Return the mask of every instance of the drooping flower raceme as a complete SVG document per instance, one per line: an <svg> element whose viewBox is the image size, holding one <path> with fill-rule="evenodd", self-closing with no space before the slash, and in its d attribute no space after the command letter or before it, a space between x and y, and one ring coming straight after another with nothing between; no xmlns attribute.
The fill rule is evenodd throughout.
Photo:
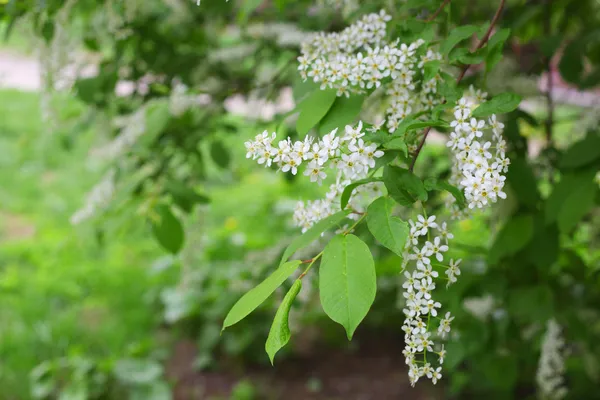
<svg viewBox="0 0 600 400"><path fill-rule="evenodd" d="M469 97L462 97L454 108L454 121L450 124L454 129L447 143L453 154L452 182L464 191L465 197L469 208L483 208L501 199L505 199L506 195L503 190L510 160L506 156L507 145L502 136L504 125L497 118L495 114L486 120L474 118L471 113L479 104L481 100L485 98L485 94L471 91L476 94L474 101Z"/></svg>
<svg viewBox="0 0 600 400"><path fill-rule="evenodd" d="M365 178L374 167L377 159L383 156L383 151L377 150L377 146L362 139L365 134L361 121L356 127L346 126L343 134L339 135L336 129L325 135L320 140L308 135L303 141L292 142L290 138L280 141L275 145L275 133L270 134L266 131L256 136L254 140L246 142L247 156L268 167L274 164L283 172L289 172L295 175L299 172L301 165L304 170L303 175L309 177L310 181L320 184L329 176L335 176L335 183L331 184L325 198L318 200L298 203L294 215L294 222L305 231L315 223L324 218L335 213L340 208L340 198L345 187L353 181ZM359 186L354 192L349 203L349 207L356 211L363 212L364 208L361 198L366 197L371 200L381 193L376 183Z"/></svg>
<svg viewBox="0 0 600 400"><path fill-rule="evenodd" d="M77 225L90 218L102 211L108 206L114 195L115 189L115 173L117 172L113 169L107 172L100 182L93 187L86 197L86 201L83 207L77 211L71 216L70 221L72 225Z"/></svg>
<svg viewBox="0 0 600 400"><path fill-rule="evenodd" d="M542 400L558 400L564 398L567 393L567 389L564 385L565 360L564 359L564 347L565 343L561 333L561 328L555 320L552 319L547 322L547 329L543 339L540 357L536 376L536 380L538 387L538 397Z"/></svg>
<svg viewBox="0 0 600 400"><path fill-rule="evenodd" d="M442 344L438 346L438 341L447 337L451 329L451 324L454 318L449 312L441 313L442 304L435 300L433 292L440 280L447 280L447 285L456 282L456 277L461 274L459 267L461 260L447 260L446 253L449 249L449 240L454 237L448 230L446 222L439 223L436 216L428 216L418 215L416 221L409 220L410 228L409 236L405 246L402 268L405 280L402 286L405 306L403 310L405 317L403 328L405 335L405 348L402 353L409 368L409 379L413 386L420 378L425 377L429 379L435 384L441 378L442 364L446 353ZM432 356L437 357L437 366L433 363Z"/></svg>

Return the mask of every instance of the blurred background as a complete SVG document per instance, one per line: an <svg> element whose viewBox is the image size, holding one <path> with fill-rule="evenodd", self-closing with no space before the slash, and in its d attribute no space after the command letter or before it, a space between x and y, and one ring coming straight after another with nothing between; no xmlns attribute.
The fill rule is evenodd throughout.
<svg viewBox="0 0 600 400"><path fill-rule="evenodd" d="M400 258L372 242L378 273L378 294L373 308L352 342L321 310L314 277L307 280L290 316L293 339L271 368L263 344L284 291L279 291L246 320L220 334L223 319L234 302L268 274L299 230L292 225L292 212L297 200L318 198L324 191L301 177L290 177L247 160L244 142L266 129L294 136L294 105L312 86L302 82L296 70L300 44L311 32L340 30L365 13L387 9L401 34L405 18L425 19L439 7L438 1L269 0L139 0L1 1L0 56L0 399L148 399L435 399L452 398L543 399L536 378L548 320L557 321L565 341L564 377L570 399L600 399L600 274L599 152L596 148L600 115L600 93L594 88L600 81L600 2L593 0L507 1L498 28L512 29L501 60L493 70L473 66L467 81L493 94L509 90L524 96L521 106L504 121L514 154L508 201L488 212L455 224L455 254L465 266L458 285L441 295L454 313L457 334L447 346L446 375L435 388L427 382L410 388L404 367ZM458 24L486 24L497 9L494 1L456 0L443 13L439 23L440 36ZM441 173L450 168L442 131L426 145L419 169ZM558 223L536 224L528 234L503 230L515 213L525 210L535 216L557 212ZM585 149L572 170L564 171L559 161L574 145ZM308 258L322 250L325 238L296 257ZM364 118L377 114L377 103L364 103ZM498 251L500 240L511 250Z"/></svg>

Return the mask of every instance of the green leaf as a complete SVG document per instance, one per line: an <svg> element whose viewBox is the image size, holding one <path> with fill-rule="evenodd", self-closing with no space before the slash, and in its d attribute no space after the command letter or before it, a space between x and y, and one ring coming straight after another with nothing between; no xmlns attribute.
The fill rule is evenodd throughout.
<svg viewBox="0 0 600 400"><path fill-rule="evenodd" d="M429 127L434 127L449 128L449 125L445 121L437 120L419 121L421 120L404 120L398 127L392 136L400 136L409 131Z"/></svg>
<svg viewBox="0 0 600 400"><path fill-rule="evenodd" d="M440 53L443 55L447 55L457 44L466 39L470 37L478 31L478 27L471 25L464 25L456 28L452 30L446 39L441 43L440 48Z"/></svg>
<svg viewBox="0 0 600 400"><path fill-rule="evenodd" d="M236 302L227 315L223 324L222 330L237 323L246 317L267 299L285 280L289 278L301 263L299 260L293 260L285 263L278 268L260 284L249 291Z"/></svg>
<svg viewBox="0 0 600 400"><path fill-rule="evenodd" d="M563 155L560 161L561 168L577 168L588 164L600 159L600 136L590 134L582 140L569 147Z"/></svg>
<svg viewBox="0 0 600 400"><path fill-rule="evenodd" d="M525 159L518 157L511 160L511 162L507 176L507 180L510 186L514 191L520 202L532 208L536 207L540 199L540 195L537 188L537 180L532 169Z"/></svg>
<svg viewBox="0 0 600 400"><path fill-rule="evenodd" d="M353 182L345 187L340 200L341 210L345 209L348 203L355 188L362 185L374 182L380 182L384 179L380 178L372 177L363 179Z"/></svg>
<svg viewBox="0 0 600 400"><path fill-rule="evenodd" d="M225 169L229 167L230 161L230 156L228 151L224 144L219 139L212 141L210 149L210 153L211 157L216 164L220 167Z"/></svg>
<svg viewBox="0 0 600 400"><path fill-rule="evenodd" d="M421 180L409 170L403 168L387 165L384 170L383 177L384 183L389 194L395 201L404 206L409 206L418 200L425 201L428 197L425 189Z"/></svg>
<svg viewBox="0 0 600 400"><path fill-rule="evenodd" d="M429 81L435 77L440 69L441 63L439 60L434 60L428 62L424 64L424 74L423 79L425 82Z"/></svg>
<svg viewBox="0 0 600 400"><path fill-rule="evenodd" d="M170 208L166 205L159 205L154 210L158 217L158 220L152 222L152 229L154 236L161 246L173 254L179 253L183 245L185 236L184 230L182 225L178 218L172 213Z"/></svg>
<svg viewBox="0 0 600 400"><path fill-rule="evenodd" d="M593 179L594 174L587 174L587 179L583 178L580 184L571 190L561 206L559 210L557 220L560 231L564 233L568 233L578 224L581 219L587 215L594 206L596 193L599 187Z"/></svg>
<svg viewBox="0 0 600 400"><path fill-rule="evenodd" d="M510 219L504 226L498 234L489 253L489 259L490 263L495 264L503 257L513 255L526 246L533 237L534 227L534 220L532 215L519 215Z"/></svg>
<svg viewBox="0 0 600 400"><path fill-rule="evenodd" d="M393 138L384 144L384 148L392 150L398 150L402 151L406 158L407 156L408 158L408 148L404 139L405 138L399 137L395 137L397 138Z"/></svg>
<svg viewBox="0 0 600 400"><path fill-rule="evenodd" d="M356 329L368 312L375 298L376 292L376 275L374 262L368 246L356 236L350 235L339 235L333 238L324 250L320 267L319 286L321 303L326 314L334 321L344 326L349 340L351 339Z"/></svg>
<svg viewBox="0 0 600 400"><path fill-rule="evenodd" d="M454 103L459 100L462 96L462 89L458 87L454 79L456 79L452 76L443 74L444 78L444 82L438 85L438 93L446 99L447 103Z"/></svg>
<svg viewBox="0 0 600 400"><path fill-rule="evenodd" d="M319 124L319 134L326 134L337 128L342 129L347 125L353 123L358 116L362 108L365 98L364 96L356 95L348 98L344 96L337 97L328 112Z"/></svg>
<svg viewBox="0 0 600 400"><path fill-rule="evenodd" d="M297 279L285 296L277 311L270 329L268 337L265 345L265 349L269 357L272 365L273 364L276 353L288 343L291 335L288 323L289 313L294 300L300 291L302 286L302 281Z"/></svg>
<svg viewBox="0 0 600 400"><path fill-rule="evenodd" d="M280 262L282 264L297 251L307 246L320 237L322 233L339 224L344 219L345 219L350 212L349 210L344 210L330 216L320 221L314 225L303 234L300 236L295 238L286 249Z"/></svg>
<svg viewBox="0 0 600 400"><path fill-rule="evenodd" d="M319 90L317 89L310 94L302 103L300 110L300 114L296 123L296 128L299 135L304 136L324 118L336 99L336 91L332 89L324 90Z"/></svg>
<svg viewBox="0 0 600 400"><path fill-rule="evenodd" d="M429 178L425 180L424 185L425 189L429 191L434 190L442 191L446 191L450 193L455 199L457 204L460 208L464 208L466 204L466 200L463 192L458 188L443 180L438 180L434 178Z"/></svg>
<svg viewBox="0 0 600 400"><path fill-rule="evenodd" d="M371 233L381 244L401 257L409 234L409 228L407 223L399 218L392 215L392 211L395 204L394 200L387 197L380 197L373 202L367 209L367 225Z"/></svg>
<svg viewBox="0 0 600 400"><path fill-rule="evenodd" d="M171 180L166 183L165 188L171 195L174 201L181 209L187 213L190 213L196 204L205 204L210 202L210 199L206 196L198 193L192 188L176 180Z"/></svg>
<svg viewBox="0 0 600 400"><path fill-rule="evenodd" d="M503 28L495 33L489 40L487 45L488 51L485 59L486 61L486 72L491 71L497 63L501 60L504 47L506 41L510 35L511 30L508 28Z"/></svg>
<svg viewBox="0 0 600 400"><path fill-rule="evenodd" d="M473 111L472 116L476 118L481 118L489 116L493 114L502 114L507 113L516 109L522 100L521 96L513 93L503 93L496 96L490 100L481 104Z"/></svg>
<svg viewBox="0 0 600 400"><path fill-rule="evenodd" d="M579 39L575 39L566 46L558 66L561 75L564 80L570 83L577 84L580 82L584 71L584 61L585 47L583 42Z"/></svg>

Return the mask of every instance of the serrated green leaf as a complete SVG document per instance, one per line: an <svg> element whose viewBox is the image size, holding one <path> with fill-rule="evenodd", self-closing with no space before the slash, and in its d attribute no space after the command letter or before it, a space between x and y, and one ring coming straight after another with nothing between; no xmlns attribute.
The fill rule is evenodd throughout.
<svg viewBox="0 0 600 400"><path fill-rule="evenodd" d="M246 317L260 305L287 279L288 279L301 263L299 260L294 260L285 263L275 270L273 273L257 286L249 291L236 302L227 315L223 324L222 330L237 323Z"/></svg>
<svg viewBox="0 0 600 400"><path fill-rule="evenodd" d="M348 98L344 96L336 98L333 104L327 113L320 122L319 127L319 134L326 134L337 128L342 129L347 125L353 123L358 116L362 108L365 98L365 96L357 95Z"/></svg>
<svg viewBox="0 0 600 400"><path fill-rule="evenodd" d="M152 225L152 231L156 239L162 247L173 254L179 253L183 245L185 236L184 230L182 225L178 218L172 213L170 207L163 205L159 205L154 210L157 215L157 220L151 221Z"/></svg>
<svg viewBox="0 0 600 400"><path fill-rule="evenodd" d="M440 48L440 53L443 55L447 55L457 44L466 39L470 37L478 31L478 27L473 25L464 25L456 28L452 30L446 39L441 43Z"/></svg>
<svg viewBox="0 0 600 400"><path fill-rule="evenodd" d="M285 250L281 260L280 264L284 263L291 256L297 251L307 246L320 237L322 233L339 224L344 219L345 219L350 212L349 210L344 210L330 216L318 222L300 236L295 238Z"/></svg>
<svg viewBox="0 0 600 400"><path fill-rule="evenodd" d="M340 200L340 205L342 210L346 208L351 197L353 191L359 186L370 183L375 182L380 182L384 179L377 177L367 178L363 179L353 182L345 187Z"/></svg>
<svg viewBox="0 0 600 400"><path fill-rule="evenodd" d="M519 215L511 218L504 226L498 234L489 252L489 261L493 264L497 263L502 257L513 255L526 246L533 237L534 225L534 220L532 215Z"/></svg>
<svg viewBox="0 0 600 400"><path fill-rule="evenodd" d="M389 165L385 167L383 175L383 180L389 195L397 202L401 205L405 206L409 206L418 200L426 201L428 196L421 180L409 170L402 168Z"/></svg>
<svg viewBox="0 0 600 400"><path fill-rule="evenodd" d="M392 211L395 204L394 200L387 197L380 197L373 202L367 209L367 225L371 233L381 244L401 257L409 234L409 228L407 223L399 218L392 215Z"/></svg>
<svg viewBox="0 0 600 400"><path fill-rule="evenodd" d="M376 275L374 262L368 246L356 236L350 235L339 235L333 238L324 250L320 267L319 286L321 303L326 314L334 321L344 326L349 340L351 339L356 329L368 312L375 298L376 292Z"/></svg>
<svg viewBox="0 0 600 400"><path fill-rule="evenodd" d="M277 311L270 329L268 337L265 346L266 351L272 364L273 364L276 353L288 343L291 335L288 323L289 313L293 302L300 291L302 286L302 281L297 279L285 296Z"/></svg>
<svg viewBox="0 0 600 400"><path fill-rule="evenodd" d="M476 118L481 118L489 116L493 114L502 114L510 112L516 109L522 100L522 96L512 93L503 93L496 96L490 100L481 104L473 111L472 116Z"/></svg>
<svg viewBox="0 0 600 400"><path fill-rule="evenodd" d="M296 128L299 135L304 136L323 119L330 109L337 97L336 95L336 91L332 89L322 90L317 89L310 94L302 103L299 116L296 124Z"/></svg>
<svg viewBox="0 0 600 400"><path fill-rule="evenodd" d="M594 135L588 135L587 137L568 148L561 158L560 163L561 168L577 168L588 164L600 159L600 136Z"/></svg>

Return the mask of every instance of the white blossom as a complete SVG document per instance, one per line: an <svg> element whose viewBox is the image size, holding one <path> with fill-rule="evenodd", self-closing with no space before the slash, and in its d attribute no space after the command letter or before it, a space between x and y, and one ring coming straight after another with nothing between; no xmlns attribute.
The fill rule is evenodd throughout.
<svg viewBox="0 0 600 400"><path fill-rule="evenodd" d="M567 394L567 390L564 379L565 367L565 362L564 349L565 343L562 337L561 328L555 320L552 319L547 322L546 332L543 338L541 352L536 375L536 380L538 388L538 397L542 400L558 400L564 398Z"/></svg>

